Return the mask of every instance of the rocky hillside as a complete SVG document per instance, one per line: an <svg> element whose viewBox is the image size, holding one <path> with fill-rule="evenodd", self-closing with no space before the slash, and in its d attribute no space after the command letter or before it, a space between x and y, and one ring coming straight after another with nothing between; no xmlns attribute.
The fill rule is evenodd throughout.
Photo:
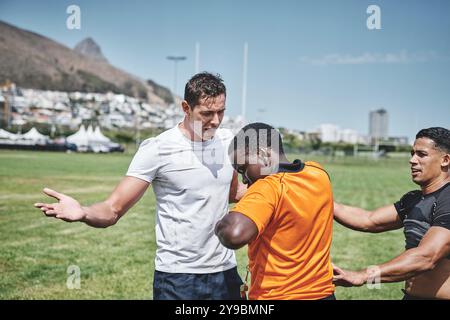
<svg viewBox="0 0 450 320"><path fill-rule="evenodd" d="M99 45L91 38L90 37L85 39L80 42L75 46L74 51L81 54L94 59L106 62L108 62L106 58L104 56Z"/></svg>
<svg viewBox="0 0 450 320"><path fill-rule="evenodd" d="M39 34L21 29L4 22L0 21L0 83L8 79L21 87L47 90L95 92L104 92L111 91L145 99L150 103L165 105L171 102L172 98L165 88L152 81L146 81L130 74L113 66L104 58L100 48L92 39L84 41L74 50Z"/></svg>

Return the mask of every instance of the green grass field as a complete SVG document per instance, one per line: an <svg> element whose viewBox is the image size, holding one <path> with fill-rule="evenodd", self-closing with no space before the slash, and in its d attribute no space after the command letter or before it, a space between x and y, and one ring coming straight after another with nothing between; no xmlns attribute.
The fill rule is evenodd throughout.
<svg viewBox="0 0 450 320"><path fill-rule="evenodd" d="M0 155L0 299L151 299L155 249L155 200L152 190L114 226L106 229L95 229L80 223L68 223L46 217L32 205L36 202L48 201L41 191L46 186L75 197L85 206L104 199L124 174L132 157L132 153L99 155L12 151L1 150ZM329 159L309 157L301 159L319 161L330 173L337 201L370 209L394 202L407 191L416 188L410 181L407 158L380 160ZM333 239L332 258L334 263L344 268L357 269L387 261L404 250L404 238L401 230L375 235L365 234L349 230L335 224ZM355 288L338 288L336 293L337 299L401 299L403 283L381 285L381 289ZM76 290L67 289L67 268L71 265L79 266L81 273L81 288ZM247 260L245 247L237 252L240 275L244 277Z"/></svg>

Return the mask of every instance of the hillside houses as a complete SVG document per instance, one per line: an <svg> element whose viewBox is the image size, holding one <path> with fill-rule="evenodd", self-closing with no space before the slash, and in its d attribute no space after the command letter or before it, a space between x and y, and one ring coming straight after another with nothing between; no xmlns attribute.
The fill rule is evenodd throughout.
<svg viewBox="0 0 450 320"><path fill-rule="evenodd" d="M69 126L73 129L79 127L83 120L96 120L105 129L135 127L138 123L141 128L166 128L172 126L183 117L181 109L172 105L168 106L151 105L136 98L111 92L105 93L93 93L50 91L16 88L15 86L2 91L2 96L8 99L10 110L9 120L11 125L21 125L25 123L45 123Z"/></svg>

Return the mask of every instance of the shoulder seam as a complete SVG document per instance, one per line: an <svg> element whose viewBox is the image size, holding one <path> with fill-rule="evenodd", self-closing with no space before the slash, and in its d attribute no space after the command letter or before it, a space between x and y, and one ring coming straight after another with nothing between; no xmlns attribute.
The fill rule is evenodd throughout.
<svg viewBox="0 0 450 320"><path fill-rule="evenodd" d="M321 171L325 173L326 173L326 174L328 177L329 181L331 181L330 175L329 174L325 169L314 165L308 164L305 163L305 166L313 167L320 170Z"/></svg>

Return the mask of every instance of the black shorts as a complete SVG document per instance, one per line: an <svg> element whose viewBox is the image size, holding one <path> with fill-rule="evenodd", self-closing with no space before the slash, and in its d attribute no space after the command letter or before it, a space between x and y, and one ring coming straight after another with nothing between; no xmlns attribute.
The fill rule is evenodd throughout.
<svg viewBox="0 0 450 320"><path fill-rule="evenodd" d="M331 294L330 296L320 299L321 300L336 300L336 298L334 294L335 293Z"/></svg>
<svg viewBox="0 0 450 320"><path fill-rule="evenodd" d="M222 272L203 274L168 273L155 270L153 284L153 299L156 300L241 300L240 291L240 287L243 283L237 271L236 267Z"/></svg>

